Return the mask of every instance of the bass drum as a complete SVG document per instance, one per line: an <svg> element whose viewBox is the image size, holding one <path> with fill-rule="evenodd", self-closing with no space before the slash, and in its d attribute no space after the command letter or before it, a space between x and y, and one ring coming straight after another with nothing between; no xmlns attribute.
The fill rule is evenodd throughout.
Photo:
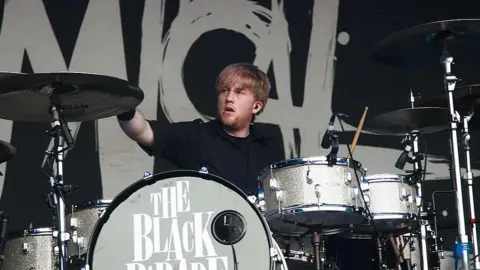
<svg viewBox="0 0 480 270"><path fill-rule="evenodd" d="M250 202L245 194L234 185L219 177L206 173L184 170L167 172L146 177L127 188L114 199L100 218L94 229L87 253L86 269L102 270L107 269L120 269L135 270L158 269L168 270L179 269L208 269L212 270L231 269L243 270L260 269L287 269L281 262L277 246L271 236L268 226L258 209Z"/></svg>

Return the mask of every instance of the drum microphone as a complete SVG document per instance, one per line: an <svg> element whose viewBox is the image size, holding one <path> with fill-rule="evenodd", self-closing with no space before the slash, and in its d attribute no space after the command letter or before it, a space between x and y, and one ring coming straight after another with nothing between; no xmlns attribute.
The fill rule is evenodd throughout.
<svg viewBox="0 0 480 270"><path fill-rule="evenodd" d="M405 166L409 159L409 153L411 149L411 146L407 144L404 150L401 154L397 160L395 164L395 167L401 170L403 170Z"/></svg>
<svg viewBox="0 0 480 270"><path fill-rule="evenodd" d="M321 143L321 147L325 149L327 149L331 147L331 137L334 132L333 130L334 126L335 118L336 118L336 114L334 112L331 117L329 123L329 125L322 139Z"/></svg>

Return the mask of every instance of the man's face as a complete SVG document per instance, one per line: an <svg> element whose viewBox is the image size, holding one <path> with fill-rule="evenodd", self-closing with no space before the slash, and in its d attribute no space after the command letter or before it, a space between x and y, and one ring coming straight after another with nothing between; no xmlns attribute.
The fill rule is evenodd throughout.
<svg viewBox="0 0 480 270"><path fill-rule="evenodd" d="M223 87L219 89L218 95L217 108L220 122L228 129L233 130L238 130L249 126L253 116L258 111L261 106L257 101L251 89L247 88L244 85L236 83L228 87Z"/></svg>

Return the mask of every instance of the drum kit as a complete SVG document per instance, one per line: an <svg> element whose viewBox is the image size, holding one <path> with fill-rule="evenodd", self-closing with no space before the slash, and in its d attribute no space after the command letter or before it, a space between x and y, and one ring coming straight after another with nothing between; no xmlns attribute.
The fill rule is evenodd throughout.
<svg viewBox="0 0 480 270"><path fill-rule="evenodd" d="M462 102L474 103L476 94L471 87L455 89L456 78L451 69L453 58L446 49L457 48L480 33L480 20L452 20L421 25L395 33L378 43L374 50L374 58L384 64L396 66L424 64L436 57L443 64L446 95L426 101L418 108L414 96L410 93L411 108L388 112L365 120L366 112L362 116L353 145L347 145L349 157L338 157L339 135L333 129L333 122L338 118L343 131L342 115L334 114L321 146L332 150L328 156L291 159L278 162L265 168L258 177L259 187L257 196L248 196L233 184L202 169L198 171L179 170L155 174L145 173L143 177L125 189L112 200L98 200L67 207L66 200L73 189L63 177L64 152L75 144L67 123L94 120L115 116L138 106L144 99L143 91L120 79L101 75L70 72L25 74L17 73L0 73L0 118L16 121L52 123L47 135L54 138L55 148L47 152L51 171L49 177L51 189L47 200L52 207L53 226L48 228L29 228L19 233L5 234L7 218L3 218L0 233L0 251L3 255L1 270L36 269L116 269L141 270L268 269L272 270L303 269L341 269L327 257L327 243L332 234L347 239L372 239L378 248L376 269L440 269L442 242L431 225L436 210L423 202L422 186L426 173L426 155L419 152L419 140L423 135L446 130L451 130L451 172L456 187L458 234L455 254L463 269L471 269L470 260L473 252L474 269L480 269L473 202L472 176L469 148L469 121L473 115L473 109L461 117L455 108ZM394 166L403 170L408 162L413 168L406 176L388 173L368 175L366 168L352 157L360 129L388 136L404 136L405 149ZM457 132L460 128L466 159L464 180L468 183L472 234L467 236L464 212ZM15 157L15 147L0 141L0 164ZM388 266L385 257L387 246L391 246L396 258L394 267Z"/></svg>

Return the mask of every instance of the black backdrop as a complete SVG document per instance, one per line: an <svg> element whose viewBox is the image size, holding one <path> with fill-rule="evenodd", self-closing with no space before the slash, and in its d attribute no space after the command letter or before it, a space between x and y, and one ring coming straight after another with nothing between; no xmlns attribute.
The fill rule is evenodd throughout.
<svg viewBox="0 0 480 270"><path fill-rule="evenodd" d="M410 26L431 21L455 18L477 18L480 5L472 1L416 1L412 0L397 2L374 0L368 1L340 1L338 32L345 31L350 35L350 42L345 46L337 44L336 54L337 58L332 111L350 114L356 122L366 105L371 109L370 115L381 112L407 107L410 88L425 97L442 92L442 70L440 64L420 70L394 69L375 63L368 53L377 40L394 31ZM12 215L10 230L24 229L32 221L35 227L50 225L49 212L42 199L38 195L40 190L47 188L47 181L31 170L40 165L49 142L43 132L50 126L42 124L14 123L11 143L18 148L19 155L8 164L0 208ZM184 69L185 86L195 107L203 113L214 115L215 106L210 89L219 70L229 63L240 61L254 61L254 46L242 36L229 31L218 30L204 35L192 48L185 62ZM82 124L76 147L67 156L65 172L73 184L84 187L71 196L70 202L74 203L102 197L102 191L99 156L95 146L95 128L93 122ZM289 0L284 2L284 10L289 26L289 33L292 43L291 62L292 96L296 105L301 106L309 43L313 0ZM71 1L43 0L61 50L68 66L88 2L84 0ZM144 1L120 1L128 78L131 83L138 84L139 76L141 37L141 26ZM448 132L428 136L429 153L448 157ZM381 137L364 134L359 144L401 149L399 137ZM480 83L477 78L478 67L457 63L454 72L464 80L463 85ZM167 1L164 33L169 29L169 25L178 13L178 1ZM473 161L479 160L479 134L476 130L472 135ZM33 72L26 52L21 72ZM352 141L353 132L341 135L343 143ZM157 119L164 124L169 123L159 108ZM443 180L441 186L451 189L451 180ZM272 98L276 98L275 81L269 70L273 85ZM274 126L271 131L277 136L281 136L279 128ZM199 63L208 63L199 74ZM453 204L451 195L446 205ZM428 185L434 189L437 184L433 182ZM448 218L454 221L454 215L450 214ZM474 161L474 166L478 169L479 163ZM267 1L260 1L268 8ZM205 89L205 91L193 91L193 89ZM230 48L222 52L221 48ZM450 233L450 242L454 236Z"/></svg>

